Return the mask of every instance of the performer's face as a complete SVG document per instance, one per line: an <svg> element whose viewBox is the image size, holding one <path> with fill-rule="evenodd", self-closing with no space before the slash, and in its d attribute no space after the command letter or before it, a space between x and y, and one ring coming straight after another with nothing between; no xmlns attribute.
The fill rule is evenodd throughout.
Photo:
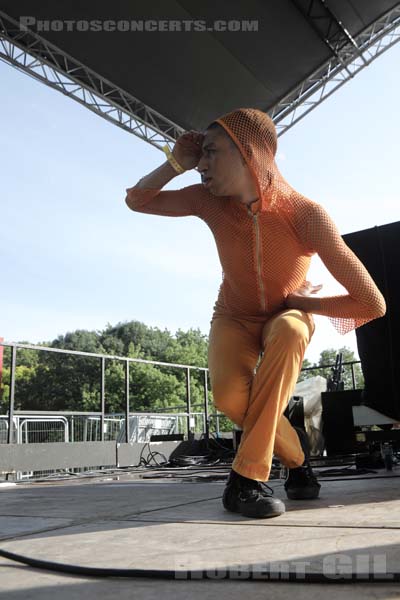
<svg viewBox="0 0 400 600"><path fill-rule="evenodd" d="M202 154L197 167L202 176L202 180L205 187L213 194L217 196L237 196L238 198L244 195L252 194L256 195L256 190L254 181L246 164L238 148L228 134L220 127L205 130L202 146ZM207 177L211 179L207 183Z"/></svg>

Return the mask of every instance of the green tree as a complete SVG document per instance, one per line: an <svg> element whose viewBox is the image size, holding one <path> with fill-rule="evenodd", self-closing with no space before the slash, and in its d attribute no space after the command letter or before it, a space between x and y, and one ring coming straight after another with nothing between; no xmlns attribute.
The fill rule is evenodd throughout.
<svg viewBox="0 0 400 600"><path fill-rule="evenodd" d="M297 381L299 382L309 378L311 378L317 375L318 374L318 370L303 370L316 366L315 363L311 364L311 362L306 358L305 358L302 365L300 374Z"/></svg>
<svg viewBox="0 0 400 600"><path fill-rule="evenodd" d="M322 351L319 358L318 363L311 364L309 360L305 359L302 366L302 370L298 379L300 381L319 375L327 379L333 376L332 367L320 368L313 369L312 367L322 367L326 365L330 365L334 366L336 362L336 356L342 352L342 363L356 361L357 359L353 351L347 347L343 347L339 349L329 348ZM353 383L351 365L345 365L343 368L342 379L344 383L344 389L353 389ZM364 380L362 370L360 364L356 362L353 366L355 384L355 388L359 389L364 387ZM310 370L304 371L305 368L310 368Z"/></svg>
<svg viewBox="0 0 400 600"><path fill-rule="evenodd" d="M319 366L330 364L335 365L336 357L337 354L342 353L342 364L358 360L357 359L352 350L345 346L337 350L332 348L325 349L320 353ZM343 370L342 379L344 383L344 389L353 389L353 383L351 365L344 365ZM355 389L360 389L364 387L364 379L360 363L358 363L353 365L355 384ZM328 376L332 376L332 368L329 367L325 369L320 369L320 374L328 379Z"/></svg>
<svg viewBox="0 0 400 600"><path fill-rule="evenodd" d="M166 329L163 331L156 327L149 327L138 321L129 321L131 322L119 323L115 326L108 324L106 330L100 334L100 340L105 347L109 348L105 341L108 338L122 341L119 352L125 356L128 354L129 346L132 342L135 347L140 347L142 352L142 358L163 361L165 357L165 351L169 344L172 338L170 332Z"/></svg>

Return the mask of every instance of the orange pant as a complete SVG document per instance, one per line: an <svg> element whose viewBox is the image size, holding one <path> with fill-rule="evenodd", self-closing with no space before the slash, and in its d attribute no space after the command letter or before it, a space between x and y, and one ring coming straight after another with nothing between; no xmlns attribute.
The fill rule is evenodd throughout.
<svg viewBox="0 0 400 600"><path fill-rule="evenodd" d="M269 478L273 455L289 468L301 465L305 459L297 433L283 413L292 394L301 370L305 351L315 330L315 325L312 314L296 309L286 309L274 315L266 322L257 323L239 317L221 316L212 317L209 336L208 362L214 406L243 430L241 441L232 465L233 469L244 476L264 482ZM255 369L262 352L262 358L255 373Z"/></svg>

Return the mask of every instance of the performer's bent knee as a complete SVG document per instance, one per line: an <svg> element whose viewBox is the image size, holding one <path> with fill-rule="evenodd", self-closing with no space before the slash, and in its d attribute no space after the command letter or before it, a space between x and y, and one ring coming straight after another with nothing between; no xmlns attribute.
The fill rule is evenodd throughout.
<svg viewBox="0 0 400 600"><path fill-rule="evenodd" d="M287 342L291 341L295 342L299 341L308 340L310 337L310 333L311 333L307 324L299 318L292 316L286 315L288 316L284 316L277 321L275 325L276 331L279 332L279 335L283 336Z"/></svg>

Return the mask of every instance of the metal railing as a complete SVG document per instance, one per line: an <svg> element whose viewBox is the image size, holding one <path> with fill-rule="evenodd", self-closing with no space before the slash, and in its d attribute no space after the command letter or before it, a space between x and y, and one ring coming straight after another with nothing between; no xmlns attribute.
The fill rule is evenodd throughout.
<svg viewBox="0 0 400 600"><path fill-rule="evenodd" d="M125 442L133 441L130 430L131 419L136 415L168 416L172 415L178 419L180 423L176 430L181 433L186 433L189 439L199 430L196 420L202 423L200 431L209 437L211 419L215 419L216 433L220 433L220 419L226 419L225 415L217 411L209 413L208 368L136 358L100 354L0 341L0 345L11 348L10 388L7 415L0 415L0 443L29 443L42 441L109 441L118 439ZM96 412L50 411L15 411L15 378L18 349L22 349L71 355L98 359L100 363L100 410ZM141 363L185 370L186 396L184 406L186 411L174 412L151 413L133 413L130 409L130 385L129 368L131 363ZM122 361L125 366L124 413L106 415L105 410L105 368L106 360ZM201 412L193 410L190 384L192 371L202 372L203 401ZM357 387L353 366L361 361L342 362L342 367L350 366L353 390ZM302 371L317 371L332 368L333 364L305 367ZM177 410L183 405L166 408ZM119 434L123 428L123 441ZM185 420L186 428L181 424ZM58 430L54 427L58 423Z"/></svg>
<svg viewBox="0 0 400 600"><path fill-rule="evenodd" d="M13 421L13 442L18 444L60 442L89 442L101 440L101 417L100 413L58 411L52 415L50 411L37 411L31 412L15 411ZM187 434L186 427L186 413L142 413L130 413L129 427L130 435L130 442L148 442L153 434ZM123 413L105 414L104 421L104 441L111 441L124 442L126 436L125 417ZM9 426L8 415L0 415L0 444L7 443ZM203 412L191 412L193 430L204 432L205 426Z"/></svg>
<svg viewBox="0 0 400 600"><path fill-rule="evenodd" d="M186 385L186 409L184 413L187 426L187 434L190 439L194 434L192 425L193 413L191 406L191 391L190 384L192 371L203 372L203 408L205 432L208 437L209 431L208 380L208 368L135 358L68 350L2 341L0 345L11 348L10 387L6 431L7 429L7 443L12 443L16 441L13 433L15 421L14 417L17 413L15 409L15 378L17 358L17 349L23 349L85 357L97 358L100 363L100 411L94 415L99 417L99 423L100 441L105 441L105 426L106 422L105 403L105 366L106 360L111 360L123 362L125 366L124 406L125 432L125 442L130 441L129 418L132 414L130 410L130 389L129 367L131 363L138 363L161 366L172 368L183 369L185 373ZM52 411L33 411L28 414L36 414L49 415ZM61 414L66 415L67 411L57 411L57 415Z"/></svg>

